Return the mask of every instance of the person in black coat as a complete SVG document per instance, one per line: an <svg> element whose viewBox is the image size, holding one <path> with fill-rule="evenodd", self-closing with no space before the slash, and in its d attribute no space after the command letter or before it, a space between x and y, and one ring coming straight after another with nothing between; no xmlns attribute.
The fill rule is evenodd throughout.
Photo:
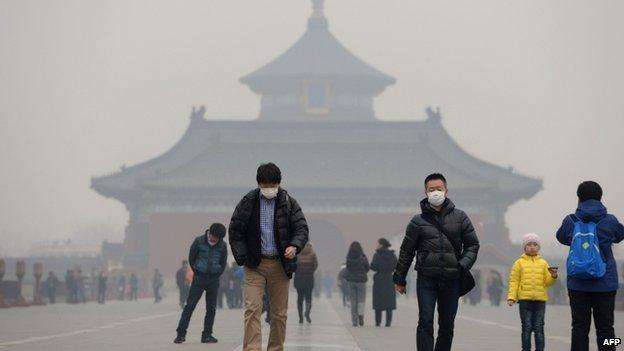
<svg viewBox="0 0 624 351"><path fill-rule="evenodd" d="M456 207L447 196L448 191L446 178L442 174L434 173L426 177L424 183L426 198L420 202L422 214L415 215L407 226L394 276L397 291L402 294L406 293L406 276L411 264L416 256L415 270L418 272L416 289L418 296L419 320L417 330L417 350L422 351L432 350L441 351L450 351L454 333L454 322L458 307L458 301L462 292L462 276L464 271L470 270L476 261L479 249L479 241L473 226L467 214ZM436 304L438 308L438 336L434 340L433 329Z"/></svg>
<svg viewBox="0 0 624 351"><path fill-rule="evenodd" d="M392 275L397 262L397 258L393 250L389 250L390 242L384 238L378 239L378 246L370 265L371 270L376 272L373 277L373 308L375 311L375 322L376 326L380 326L382 315L382 311L386 311L386 327L390 327L392 320L392 312L396 307L396 293Z"/></svg>

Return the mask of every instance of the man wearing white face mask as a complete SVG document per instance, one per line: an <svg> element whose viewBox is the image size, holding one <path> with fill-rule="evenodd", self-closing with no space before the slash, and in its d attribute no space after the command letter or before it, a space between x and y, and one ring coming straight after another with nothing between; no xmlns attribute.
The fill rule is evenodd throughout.
<svg viewBox="0 0 624 351"><path fill-rule="evenodd" d="M261 327L262 301L266 286L270 307L270 331L268 345L269 351L282 351L285 339L289 280L296 268L296 255L300 253L308 240L308 226L304 215L296 200L280 187L281 179L280 169L274 163L266 163L258 167L256 179L259 187L246 194L236 207L229 226L229 241L233 255L238 265L245 266L244 299L245 304L243 350L261 351Z"/></svg>
<svg viewBox="0 0 624 351"><path fill-rule="evenodd" d="M451 351L454 329L454 321L458 307L458 299L475 286L469 270L476 261L479 248L479 242L470 220L464 212L456 208L450 199L446 198L448 192L446 178L441 174L435 173L426 177L424 184L426 196L420 203L422 214L414 216L407 227L405 236L401 245L399 259L394 274L394 280L397 292L406 294L406 276L415 255L416 257L415 269L418 273L417 280L417 291L419 311L419 318L417 330L417 351ZM434 343L433 323L436 303L438 307L438 336Z"/></svg>

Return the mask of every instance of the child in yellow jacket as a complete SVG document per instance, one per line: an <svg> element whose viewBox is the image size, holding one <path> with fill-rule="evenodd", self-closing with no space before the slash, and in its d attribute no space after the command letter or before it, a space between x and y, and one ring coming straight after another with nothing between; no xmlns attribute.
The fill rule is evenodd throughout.
<svg viewBox="0 0 624 351"><path fill-rule="evenodd" d="M536 234L530 233L523 236L523 243L524 253L513 264L509 278L508 303L510 307L518 301L522 328L522 351L531 351L531 334L534 334L536 351L543 351L545 342L544 333L544 326L545 304L548 299L547 288L553 285L558 276L556 267L549 267L548 262L539 255L540 245L540 237Z"/></svg>

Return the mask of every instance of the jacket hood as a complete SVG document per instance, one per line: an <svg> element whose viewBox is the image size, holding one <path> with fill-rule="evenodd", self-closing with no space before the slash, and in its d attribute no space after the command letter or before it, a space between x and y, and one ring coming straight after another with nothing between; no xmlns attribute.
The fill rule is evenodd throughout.
<svg viewBox="0 0 624 351"><path fill-rule="evenodd" d="M580 203L575 213L577 217L584 221L589 221L597 223L601 220L606 217L607 213L607 209L600 201L596 200L587 200Z"/></svg>

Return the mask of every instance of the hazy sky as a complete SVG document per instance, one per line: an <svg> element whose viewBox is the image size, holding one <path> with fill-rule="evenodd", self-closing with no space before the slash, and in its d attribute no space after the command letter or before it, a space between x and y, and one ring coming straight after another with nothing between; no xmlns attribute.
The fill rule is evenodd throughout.
<svg viewBox="0 0 624 351"><path fill-rule="evenodd" d="M128 214L121 203L104 198L89 189L90 177L116 171L123 164L132 165L159 155L173 145L188 127L191 105L206 105L208 119L251 119L257 115L260 98L238 82L239 77L256 69L286 50L304 31L312 7L309 0L133 1L60 1L0 0L0 127L2 171L0 175L0 255L27 250L31 242L71 237L76 231L94 226L118 229L109 238L120 241ZM601 182L605 191L604 202L612 212L624 218L624 170L622 166L624 93L624 30L622 1L512 1L494 0L470 1L326 0L325 9L332 33L359 57L399 80L375 101L379 119L424 119L426 105L441 106L445 128L468 152L483 159L544 180L545 190L529 201L515 204L506 215L514 241L527 231L541 233L547 243L563 217L574 208L576 184L590 178ZM419 188L421 179L414 179L414 186Z"/></svg>

